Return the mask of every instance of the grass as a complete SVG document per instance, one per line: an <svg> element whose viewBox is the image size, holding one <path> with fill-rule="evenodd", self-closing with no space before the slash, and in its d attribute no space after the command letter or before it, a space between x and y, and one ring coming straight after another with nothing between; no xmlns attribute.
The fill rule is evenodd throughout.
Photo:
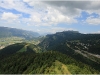
<svg viewBox="0 0 100 75"><path fill-rule="evenodd" d="M21 52L26 52L27 50L27 48L28 44L26 45L21 49L16 53Z"/></svg>
<svg viewBox="0 0 100 75"><path fill-rule="evenodd" d="M49 74L47 73L52 74L71 74L68 69L66 65L62 63L57 60L52 64L52 66L47 68L45 71L46 74Z"/></svg>

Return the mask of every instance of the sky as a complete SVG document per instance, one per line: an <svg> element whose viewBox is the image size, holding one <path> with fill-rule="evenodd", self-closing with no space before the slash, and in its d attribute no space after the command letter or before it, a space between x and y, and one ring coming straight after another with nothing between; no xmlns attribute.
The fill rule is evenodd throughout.
<svg viewBox="0 0 100 75"><path fill-rule="evenodd" d="M15 28L27 30L37 32L41 34L48 33L52 33L65 31L69 30L78 31L81 33L100 33L100 1L98 0L90 0L86 1L82 0L0 0L0 26Z"/></svg>

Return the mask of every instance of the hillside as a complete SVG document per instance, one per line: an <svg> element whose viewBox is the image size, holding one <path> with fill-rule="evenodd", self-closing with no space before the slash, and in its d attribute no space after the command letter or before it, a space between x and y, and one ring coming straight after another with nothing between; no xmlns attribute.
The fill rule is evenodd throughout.
<svg viewBox="0 0 100 75"><path fill-rule="evenodd" d="M74 51L77 50L81 51L85 51L95 54L100 54L100 50L99 52L100 46L100 34L82 34L76 31L65 31L63 32L59 32L55 34L47 35L45 38L39 45L40 46L44 49L49 50L57 50L58 52L58 50L64 53L68 52L69 49Z"/></svg>
<svg viewBox="0 0 100 75"><path fill-rule="evenodd" d="M9 37L14 36L18 37L22 37L28 39L34 38L39 36L40 35L36 32L28 31L14 28L2 27L0 27L0 38Z"/></svg>
<svg viewBox="0 0 100 75"><path fill-rule="evenodd" d="M13 54L13 55L3 59L0 62L0 74L96 74L100 72L96 70L91 67L90 66L78 61L77 61L74 59L66 55L59 53L60 52L48 51L50 52L38 53L37 54L31 53L27 53L25 52Z"/></svg>
<svg viewBox="0 0 100 75"><path fill-rule="evenodd" d="M65 31L63 32L58 32L55 34L51 34L46 36L46 37L39 45L43 46L45 49L49 49L49 48L54 46L55 45L61 44L62 43L66 43L68 40L68 42L71 41L75 41L73 40L83 42L84 44L89 43L93 43L91 44L95 43L97 43L93 41L97 41L99 45L100 38L100 34L82 34L76 31Z"/></svg>

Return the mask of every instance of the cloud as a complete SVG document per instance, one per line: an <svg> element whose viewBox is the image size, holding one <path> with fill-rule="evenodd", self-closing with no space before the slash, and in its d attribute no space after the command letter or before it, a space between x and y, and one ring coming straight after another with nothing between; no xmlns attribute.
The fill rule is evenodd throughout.
<svg viewBox="0 0 100 75"><path fill-rule="evenodd" d="M72 17L67 15L62 14L58 9L56 9L53 7L49 5L42 1L43 2L39 1L27 0L20 1L20 0L15 1L15 0L6 1L8 0L0 0L1 2L0 3L0 7L7 9L11 9L10 10L14 9L19 12L23 15L23 13L26 13L30 15L27 19L27 23L28 21L30 25L31 24L34 25L32 24L39 26L39 25L44 26L57 25L57 24L65 22L66 23L75 23L78 21L76 20ZM23 17L19 20L22 20L24 23L24 19L26 21L25 19L27 18Z"/></svg>
<svg viewBox="0 0 100 75"><path fill-rule="evenodd" d="M72 16L70 15L76 16L74 15L79 15L81 11L93 11L91 12L99 10L100 12L100 2L98 1L46 1L44 2L55 8L62 12L64 14L69 15ZM64 11L61 11L62 10Z"/></svg>
<svg viewBox="0 0 100 75"><path fill-rule="evenodd" d="M14 0L8 0L10 1L6 0L0 0L0 7L2 7L2 8L10 10L15 9L17 11L25 13L30 13L32 10L31 9L26 6L28 5L24 5L26 4L21 1L23 0L16 0L18 1Z"/></svg>
<svg viewBox="0 0 100 75"><path fill-rule="evenodd" d="M81 11L85 9L88 5L89 4L91 3L87 1L45 1L45 3L49 4L51 6L61 12L62 14L73 17L73 18L80 15Z"/></svg>
<svg viewBox="0 0 100 75"><path fill-rule="evenodd" d="M36 13L32 14L30 18L33 22L40 23L41 21L41 15L39 13Z"/></svg>
<svg viewBox="0 0 100 75"><path fill-rule="evenodd" d="M89 34L100 34L100 31L96 31L98 32L93 32Z"/></svg>
<svg viewBox="0 0 100 75"><path fill-rule="evenodd" d="M19 18L19 15L16 15L10 12L4 12L2 15L1 19L6 20L15 20Z"/></svg>
<svg viewBox="0 0 100 75"><path fill-rule="evenodd" d="M81 12L84 11L90 13L90 14L94 12L98 14L99 14L100 11L99 6L100 8L100 3L95 1L96 2L92 1L41 1L25 0L21 0L23 1L17 0L18 1L12 0L9 1L5 0L0 0L0 7L7 9L14 9L20 12L29 14L30 15L27 19L27 22L30 22L27 24L32 24L33 26L33 24L38 26L41 25L41 26L44 25L42 26L56 25L60 23L77 23L77 20L74 18L81 16ZM88 19L85 21L88 22L90 25L90 20ZM26 21L24 18L26 17L22 17L22 21L24 22L24 19ZM93 20L95 19L90 19ZM97 23L96 20L95 22ZM97 20L98 22L98 19ZM91 23L92 25L92 22Z"/></svg>
<svg viewBox="0 0 100 75"><path fill-rule="evenodd" d="M44 22L47 22L51 24L52 23L52 24L60 23L60 22L73 23L77 21L75 19L73 19L73 17L72 17L62 14L60 11L51 6L47 5L45 2L35 2L31 0L23 0L28 3L30 6L34 6L34 9L35 9L35 7L36 7L36 9L38 9L40 16L39 18L41 18L42 21ZM41 11L40 11L40 8L41 8ZM38 8L38 7L40 7ZM37 6L37 7L36 6ZM40 13L41 12L41 13Z"/></svg>
<svg viewBox="0 0 100 75"><path fill-rule="evenodd" d="M51 11L48 11L48 16L49 16L51 21L58 22L58 23L60 22L64 22L71 23L76 21L72 18L66 15L61 14L61 12L55 9L51 8L48 9ZM52 10L53 10L53 11L52 12Z"/></svg>
<svg viewBox="0 0 100 75"><path fill-rule="evenodd" d="M49 6L45 3L44 2L35 2L31 0L23 0L24 2L27 2L30 6L34 6L34 9L35 9L35 6L39 12L39 13L38 12L36 12L31 15L32 16L34 15L34 17L32 19L35 19L36 18L36 19L38 18L38 21L43 23L41 25L46 25L47 22L47 25L50 24L52 25L52 24L58 24L58 23L65 22L65 23L74 23L74 22L78 22L74 19L72 17L63 14L59 11L51 6ZM40 8L42 9L40 10ZM37 18L35 16L37 16ZM37 6L37 7L36 6ZM39 8L38 8L39 7ZM40 21L41 20L41 21Z"/></svg>
<svg viewBox="0 0 100 75"><path fill-rule="evenodd" d="M65 22L66 23L77 23L77 20L74 18L81 16L81 12L84 11L89 13L90 14L95 13L100 14L99 12L100 12L99 6L100 8L100 2L96 1L40 1L42 2L38 1L35 2L31 0L22 0L27 3L31 6L37 7L37 10L39 6L42 10L42 14L43 13L46 11L48 12L43 15L39 14L41 15L37 17L39 18L34 17L33 19L37 18L35 19L39 21L36 22L40 22L38 23L42 22L41 25L49 25L47 24L53 25ZM93 21L95 20L93 19L90 20L89 18L85 21L89 23L89 24L93 24L97 25L99 23L97 18L96 20L95 18L96 21L93 23L91 22L91 20Z"/></svg>
<svg viewBox="0 0 100 75"><path fill-rule="evenodd" d="M77 21L79 21L74 18L80 17L84 14L81 14L83 11L88 13L90 15L93 13L98 14L100 17L100 1L46 1L43 3L49 4L47 5L53 6L51 7L59 11L62 15L67 16L72 19ZM84 23L83 24L87 22L89 24L95 25L99 25L100 23L100 18L89 18L92 16L88 16L83 22L80 23ZM73 20L72 23L75 23Z"/></svg>
<svg viewBox="0 0 100 75"><path fill-rule="evenodd" d="M95 25L100 25L100 17L98 18L96 18L90 17L86 19L86 21L88 24Z"/></svg>
<svg viewBox="0 0 100 75"><path fill-rule="evenodd" d="M96 32L100 34L100 31Z"/></svg>

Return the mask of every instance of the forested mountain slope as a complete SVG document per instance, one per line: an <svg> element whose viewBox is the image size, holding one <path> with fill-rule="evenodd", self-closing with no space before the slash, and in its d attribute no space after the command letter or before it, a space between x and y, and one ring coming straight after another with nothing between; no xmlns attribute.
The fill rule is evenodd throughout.
<svg viewBox="0 0 100 75"><path fill-rule="evenodd" d="M35 53L27 53L25 52L13 54L13 55L3 59L0 62L0 73L3 74L90 74L99 73L99 71L94 69L90 66L81 62L77 61L69 56L62 54L58 52L50 51L47 52L34 54Z"/></svg>
<svg viewBox="0 0 100 75"><path fill-rule="evenodd" d="M61 45L59 46L66 44L67 43L73 47L73 46L77 46L76 48L78 49L77 47L79 46L80 46L80 50L82 50L83 49L92 53L95 53L100 54L100 51L97 51L100 49L99 44L100 46L100 34L82 34L76 31L66 31L62 32L58 32L55 34L47 35L46 37L39 45L45 49L48 50L54 49L56 47L60 47L57 45ZM85 47L88 47L88 49L85 49Z"/></svg>

